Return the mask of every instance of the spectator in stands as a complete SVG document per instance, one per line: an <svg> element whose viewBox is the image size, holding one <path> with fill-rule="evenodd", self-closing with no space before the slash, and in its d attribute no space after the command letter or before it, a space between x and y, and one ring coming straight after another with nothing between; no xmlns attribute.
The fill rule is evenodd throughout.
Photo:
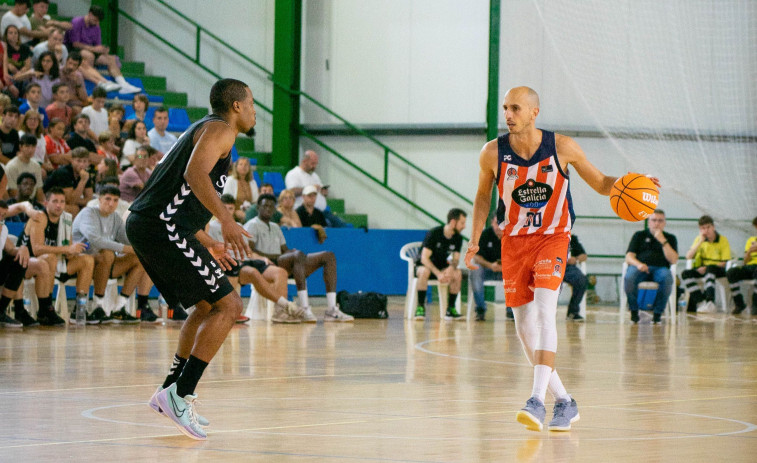
<svg viewBox="0 0 757 463"><path fill-rule="evenodd" d="M302 227L302 223L300 221L299 216L294 208L295 196L291 190L283 190L279 196L279 204L277 211L271 219L274 223L278 223L283 227L297 228Z"/></svg>
<svg viewBox="0 0 757 463"><path fill-rule="evenodd" d="M149 137L147 137L147 128L144 122L138 121L133 124L129 130L129 135L123 146L120 164L123 169L133 164L135 154L138 148L144 145L149 145L150 143Z"/></svg>
<svg viewBox="0 0 757 463"><path fill-rule="evenodd" d="M55 187L59 188L64 192L66 199L65 210L74 216L79 212L80 208L85 207L92 197L94 184L93 179L88 170L90 164L89 153L85 147L77 147L71 151L71 163L60 167L51 174L45 183L44 187L45 193Z"/></svg>
<svg viewBox="0 0 757 463"><path fill-rule="evenodd" d="M239 157L235 163L231 166L231 175L227 177L223 192L224 194L228 194L235 198L236 204L236 209L234 213L234 218L239 222L244 223L246 212L257 200L259 193L257 184L253 177L249 159L245 157Z"/></svg>
<svg viewBox="0 0 757 463"><path fill-rule="evenodd" d="M13 105L10 98L7 94L1 93L0 94L0 115L6 109L9 107Z"/></svg>
<svg viewBox="0 0 757 463"><path fill-rule="evenodd" d="M90 128L95 136L99 136L100 133L108 129L108 114L106 109L104 108L107 96L105 90L101 88L94 88L92 95L92 105L83 108L81 112L89 117Z"/></svg>
<svg viewBox="0 0 757 463"><path fill-rule="evenodd" d="M53 101L53 86L60 82L59 75L60 70L57 59L53 52L44 52L31 70L18 74L16 80L29 79L32 83L36 83L40 86L41 92L41 97L39 102L39 106L46 107Z"/></svg>
<svg viewBox="0 0 757 463"><path fill-rule="evenodd" d="M318 187L314 185L306 186L302 191L303 202L296 210L298 216L303 227L310 227L316 230L319 242L322 243L326 239L324 227L328 227L325 217L321 211L315 207L316 199L318 192Z"/></svg>
<svg viewBox="0 0 757 463"><path fill-rule="evenodd" d="M148 169L149 157L157 153L155 149L148 145L143 145L137 149L132 166L125 170L120 183L121 196L125 201L132 202L143 189L152 172Z"/></svg>
<svg viewBox="0 0 757 463"><path fill-rule="evenodd" d="M47 158L54 169L70 163L71 157L69 153L71 149L62 136L65 134L66 122L58 118L54 118L50 120L49 133L45 137Z"/></svg>
<svg viewBox="0 0 757 463"><path fill-rule="evenodd" d="M56 276L62 282L66 282L75 275L76 279L77 298L81 297L88 298L88 293L93 274L94 261L92 256L83 254L86 244L79 242L72 242L71 230L72 224L72 217L65 212L66 206L66 196L60 188L54 187L47 190L46 197L45 213L27 222L23 233L19 239L19 244L27 246L31 256L38 257L47 262L51 274ZM63 325L63 320L58 317L53 308L52 302L53 278L44 288L38 278L36 283L39 304L38 321L42 326ZM38 296L45 293L45 297Z"/></svg>
<svg viewBox="0 0 757 463"><path fill-rule="evenodd" d="M102 180L97 183L97 192L94 194L92 199L87 203L87 207L99 207L99 192L103 190L107 186L111 186L120 189L120 184L118 176L108 176L102 178ZM119 197L118 204L116 207L115 213L125 221L125 220L128 215L128 209L131 204Z"/></svg>
<svg viewBox="0 0 757 463"><path fill-rule="evenodd" d="M16 128L19 117L19 109L15 106L10 106L4 110L2 122L0 124L0 162L6 164L17 154L19 147L19 137Z"/></svg>
<svg viewBox="0 0 757 463"><path fill-rule="evenodd" d="M30 0L15 0L14 6L3 15L0 21L0 34L4 34L7 28L11 25L16 26L21 35L21 41L24 43L28 42L40 35L32 31L32 27L29 19L26 15L30 6ZM43 34L41 38L45 38Z"/></svg>
<svg viewBox="0 0 757 463"><path fill-rule="evenodd" d="M85 114L82 113L74 117L72 122L73 130L69 135L67 142L69 146L72 150L83 146L91 155L90 160L100 159L97 155L97 148L95 142L90 138L91 134L89 117Z"/></svg>
<svg viewBox="0 0 757 463"><path fill-rule="evenodd" d="M578 322L584 321L584 317L580 315L580 304L586 291L588 284L588 278L578 267L578 263L586 261L587 257L585 250L576 235L571 235L570 245L565 268L565 272L563 282L572 286L572 294L568 306L566 319Z"/></svg>
<svg viewBox="0 0 757 463"><path fill-rule="evenodd" d="M57 28L64 31L69 30L72 26L71 22L53 20L48 13L49 5L49 0L33 0L32 13L29 18L34 38L31 42L35 44L48 37L50 30Z"/></svg>
<svg viewBox="0 0 757 463"><path fill-rule="evenodd" d="M0 41L0 91L10 94L15 98L17 98L19 94L18 89L16 88L8 70L8 59L6 47Z"/></svg>
<svg viewBox="0 0 757 463"><path fill-rule="evenodd" d="M49 123L48 115L44 107L40 106L40 102L42 97L40 84L32 83L26 86L25 93L26 100L19 108L20 115L25 115L29 110L33 110L39 113L42 117L42 126L46 128ZM55 93L54 89L52 93Z"/></svg>
<svg viewBox="0 0 757 463"><path fill-rule="evenodd" d="M698 220L700 234L695 239L686 255L686 259L693 259L692 269L682 271L681 277L686 290L689 294L689 300L688 311L711 313L716 311L715 301L715 280L726 276L725 266L731 258L731 252L729 243L726 237L721 235L716 231L712 217L705 215ZM699 288L699 282L704 279L704 293Z"/></svg>
<svg viewBox="0 0 757 463"><path fill-rule="evenodd" d="M120 170L119 166L120 154L120 148L116 145L115 138L109 130L105 130L99 134L98 139L97 152L102 158L113 160L118 170Z"/></svg>
<svg viewBox="0 0 757 463"><path fill-rule="evenodd" d="M79 69L81 62L81 54L77 51L72 51L60 69L60 73L59 77L61 82L67 84L69 88L70 97L68 104L74 110L74 114L78 114L84 106L88 105L89 99L84 82L83 76ZM100 89L107 90L101 86L97 86L95 90Z"/></svg>
<svg viewBox="0 0 757 463"><path fill-rule="evenodd" d="M37 183L36 176L28 172L24 172L19 175L16 181L16 186L15 195L10 198L7 202L8 205L27 203L35 210L44 210L44 205L36 200ZM10 215L6 215L6 222L18 222L25 223L30 219L24 210L16 214Z"/></svg>
<svg viewBox="0 0 757 463"><path fill-rule="evenodd" d="M258 199L258 216L245 224L244 228L252 237L252 243L251 248L257 253L269 259L276 265L286 270L288 275L292 275L296 282L299 306L303 309L299 320L305 322L315 322L316 320L309 305L306 278L316 270L323 267L323 275L326 291L328 308L324 316L324 322L342 322L353 321L355 317L342 313L336 303L336 291L337 275L336 258L332 252L326 251L304 255L300 250L290 249L286 246L286 241L278 225L270 221L275 211L276 205L276 199L274 195L263 194ZM277 320L272 321L285 322L287 320Z"/></svg>
<svg viewBox="0 0 757 463"><path fill-rule="evenodd" d="M326 200L320 193L323 183L315 170L318 166L319 158L318 154L314 150L309 150L304 153L299 165L290 170L285 177L286 189L292 190L296 197L295 207L299 207L303 201L303 189L308 186L315 185L317 194L316 207L321 211L325 209L327 205Z"/></svg>
<svg viewBox="0 0 757 463"><path fill-rule="evenodd" d="M430 229L423 241L421 253L416 262L416 274L418 279L417 290L418 305L415 315L415 320L425 320L425 306L427 291L427 283L429 279L437 279L440 283L449 284L448 307L445 317L446 320L458 320L463 319L454 306L461 286L462 273L458 267L462 238L460 234L465 227L467 215L462 209L453 208L447 213L447 224Z"/></svg>
<svg viewBox="0 0 757 463"><path fill-rule="evenodd" d="M502 232L497 223L496 217L492 217L491 222L491 226L485 229L480 236L479 246L479 250L473 259L479 267L469 272L469 283L472 287L473 296L475 301L476 321L485 321L487 306L485 298L485 292L484 281L491 280L502 281L501 252L501 242ZM512 315L512 309L509 308L508 314Z"/></svg>
<svg viewBox="0 0 757 463"><path fill-rule="evenodd" d="M143 94L138 94L133 96L132 105L132 113L126 116L126 122L123 128L130 132L132 125L137 121L143 121L148 130L152 129L153 121L147 119L147 113L149 106L149 100L147 96Z"/></svg>
<svg viewBox="0 0 757 463"><path fill-rule="evenodd" d="M258 198L260 195L267 194L274 195L274 191L273 186L269 183L262 183L259 189L259 193ZM247 210L245 216L245 223L248 222L253 218L257 216L257 202L251 206ZM272 218L271 221L275 223L279 223L280 215L277 211Z"/></svg>
<svg viewBox="0 0 757 463"><path fill-rule="evenodd" d="M649 228L635 233L631 240L626 253L625 261L628 265L624 281L624 289L626 294L632 322L637 324L639 320L638 293L638 283L645 281L654 281L659 285L653 305L653 323L660 323L662 314L673 289L674 276L669 267L678 261L677 242L676 236L664 231L666 220L664 210L656 209L648 220Z"/></svg>
<svg viewBox="0 0 757 463"><path fill-rule="evenodd" d="M124 109L122 105L118 104L113 104L108 110L108 130L113 134L115 143L119 148L121 150L125 141L128 137L128 132L123 132L124 123L123 119Z"/></svg>
<svg viewBox="0 0 757 463"><path fill-rule="evenodd" d="M113 159L105 158L101 158L97 165L95 166L96 174L95 181L96 187L99 187L102 181L106 178L114 177L118 178L119 172L118 166L117 162Z"/></svg>
<svg viewBox="0 0 757 463"><path fill-rule="evenodd" d="M146 273L130 245L123 221L116 211L120 194L118 187L106 186L100 192L97 207L85 207L76 217L73 222L73 242L88 242L88 248L85 253L94 257L94 294L93 301L96 308L88 318L88 324L107 323L112 320L118 323L139 323L140 319L130 315L126 309L129 297L139 287L141 319L147 322L155 322L158 317L154 314L147 301L152 284L146 277ZM103 309L105 290L109 279L123 277L124 281L115 309L108 317ZM144 280L148 283L141 284Z"/></svg>
<svg viewBox="0 0 757 463"><path fill-rule="evenodd" d="M177 137L171 133L166 131L169 123L168 108L161 106L155 110L153 117L153 128L148 131L148 136L150 140L150 145L162 154L161 156L169 151L176 142L177 141Z"/></svg>
<svg viewBox="0 0 757 463"><path fill-rule="evenodd" d="M8 180L7 188L10 197L16 196L17 191L17 180L20 174L27 173L34 175L36 182L35 184L41 186L43 180L41 167L33 158L36 147L37 140L34 136L29 134L22 136L19 142L19 150L17 155L7 163L5 169ZM35 193L36 198L39 202L44 201L44 196L40 187Z"/></svg>
<svg viewBox="0 0 757 463"><path fill-rule="evenodd" d="M109 53L108 47L102 45L101 34L99 23L104 17L104 12L102 8L93 4L85 16L75 17L72 21L72 28L65 33L64 43L72 50L79 50L82 56L81 68L85 78L99 84L101 83L96 74L95 65L106 65L109 73L118 85L120 94L138 93L141 89L128 83L124 78L120 70L120 62L118 57ZM106 91L112 91L107 88Z"/></svg>
<svg viewBox="0 0 757 463"><path fill-rule="evenodd" d="M748 280L753 280L752 308L751 311L752 315L757 315L757 233L746 240L745 253L743 261L744 266L735 266L728 270L726 274L731 290L732 297L735 306L732 314L739 315L746 307L744 297L741 293L741 281ZM757 217L751 222L757 232Z"/></svg>
<svg viewBox="0 0 757 463"><path fill-rule="evenodd" d="M59 49L61 54L61 58L58 63L62 63L66 62L69 52L67 48L63 43L64 33L60 30L54 27L49 33L47 40L39 43L32 50L32 66L36 66L42 54L46 52L54 53Z"/></svg>
<svg viewBox="0 0 757 463"><path fill-rule="evenodd" d="M62 120L67 126L71 126L72 123L73 111L72 107L67 104L70 99L70 90L67 84L60 82L52 86L53 98L53 102L48 105L45 110L50 118L56 118Z"/></svg>
<svg viewBox="0 0 757 463"><path fill-rule="evenodd" d="M12 26L7 27L3 36L6 47L6 53L8 57L8 70L10 77L14 79L18 73L31 69L32 63L32 52L30 48L27 44L21 43L19 31L16 26Z"/></svg>
<svg viewBox="0 0 757 463"><path fill-rule="evenodd" d="M34 159L44 167L46 161L46 147L41 120L43 119L39 112L33 110L29 110L21 118L19 134L20 138L27 134L34 136L37 140L37 145L35 151Z"/></svg>

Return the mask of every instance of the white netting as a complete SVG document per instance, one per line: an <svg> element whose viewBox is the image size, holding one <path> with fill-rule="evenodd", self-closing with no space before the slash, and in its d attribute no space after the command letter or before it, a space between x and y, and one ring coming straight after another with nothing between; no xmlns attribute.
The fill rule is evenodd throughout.
<svg viewBox="0 0 757 463"><path fill-rule="evenodd" d="M757 213L757 2L753 0L640 0L619 1L591 0L534 0L532 4L543 30L545 60L561 68L558 73L567 79L560 85L550 85L549 76L542 78L546 88L555 93L569 92L579 108L564 108L562 114L548 114L542 125L599 133L609 137L610 156L621 155L625 167L659 174L670 204L680 211L673 216L694 216L707 213L722 221L739 220L737 227L751 229L749 222ZM553 93L542 97L543 101L558 98Z"/></svg>

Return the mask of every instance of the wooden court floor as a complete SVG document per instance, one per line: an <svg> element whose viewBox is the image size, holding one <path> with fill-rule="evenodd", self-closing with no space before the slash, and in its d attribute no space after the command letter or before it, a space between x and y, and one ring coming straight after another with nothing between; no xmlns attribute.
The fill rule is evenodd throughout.
<svg viewBox="0 0 757 463"><path fill-rule="evenodd" d="M757 462L757 317L714 314L683 318L677 326L621 323L616 307L590 308L586 324L564 323L564 307L558 311L558 371L579 405L581 418L569 433L530 432L513 419L530 394L533 373L521 351L512 322L491 319L483 323L447 322L405 322L402 318L402 298L391 298L390 319L357 321L353 324L273 325L261 321L235 327L198 387L199 411L211 421L208 441L198 443L179 434L167 420L149 411L146 402L167 373L180 325L10 329L0 330L0 462L74 461L79 462L135 461L354 462L594 462L636 461L649 462ZM320 317L325 301L316 298L314 312ZM548 420L551 416L551 398L547 398Z"/></svg>

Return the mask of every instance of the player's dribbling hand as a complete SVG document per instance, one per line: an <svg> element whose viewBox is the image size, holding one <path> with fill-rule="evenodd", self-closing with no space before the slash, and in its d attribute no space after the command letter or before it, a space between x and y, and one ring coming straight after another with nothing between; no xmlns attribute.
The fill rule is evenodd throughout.
<svg viewBox="0 0 757 463"><path fill-rule="evenodd" d="M224 240L233 252L234 255L243 258L252 256L252 252L246 239L252 236L239 224L232 220L227 221L222 221L221 224L222 235Z"/></svg>
<svg viewBox="0 0 757 463"><path fill-rule="evenodd" d="M477 254L479 250L479 245L469 244L464 258L465 264L468 269L474 270L480 267L473 262L473 257Z"/></svg>
<svg viewBox="0 0 757 463"><path fill-rule="evenodd" d="M224 243L218 242L207 248L214 259L218 262L222 269L227 270L231 270L237 263L235 259L229 254L227 247Z"/></svg>
<svg viewBox="0 0 757 463"><path fill-rule="evenodd" d="M659 178L649 175L644 175L648 178L659 188L661 188L661 184L660 183Z"/></svg>

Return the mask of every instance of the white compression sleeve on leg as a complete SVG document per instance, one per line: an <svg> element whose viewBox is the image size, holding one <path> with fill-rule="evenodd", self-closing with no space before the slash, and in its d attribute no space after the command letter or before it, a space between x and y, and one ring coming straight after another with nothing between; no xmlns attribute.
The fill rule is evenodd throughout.
<svg viewBox="0 0 757 463"><path fill-rule="evenodd" d="M516 330L518 336L520 340L525 355L532 366L534 365L534 352L538 339L537 314L535 308L531 302L527 304L513 308L513 312Z"/></svg>
<svg viewBox="0 0 757 463"><path fill-rule="evenodd" d="M536 288L534 292L534 302L535 308L538 315L540 334L535 349L552 352L556 352L557 348L556 314L557 302L559 294L558 290L552 290L544 288Z"/></svg>

